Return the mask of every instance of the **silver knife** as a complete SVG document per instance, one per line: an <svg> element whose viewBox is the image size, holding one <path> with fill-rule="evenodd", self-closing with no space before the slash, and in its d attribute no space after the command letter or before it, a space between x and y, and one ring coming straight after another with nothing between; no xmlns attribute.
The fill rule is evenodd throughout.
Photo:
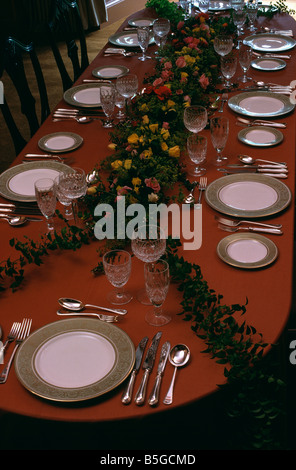
<svg viewBox="0 0 296 470"><path fill-rule="evenodd" d="M269 170L266 170L266 172L262 172L258 174L260 174L264 176L269 176L277 178L287 178L288 176L287 174L283 173L270 173ZM227 175L232 174L243 174L244 172L244 171L233 169L218 169L218 171L220 171ZM258 170L255 170L252 172L257 173L258 173ZM249 173L251 173L250 171Z"/></svg>
<svg viewBox="0 0 296 470"><path fill-rule="evenodd" d="M137 374L140 367L143 355L146 345L148 341L148 337L146 335L140 342L136 350L136 355L135 364L133 369L128 383L126 388L123 393L121 401L125 404L129 404L131 401L132 394L135 380Z"/></svg>
<svg viewBox="0 0 296 470"><path fill-rule="evenodd" d="M171 346L169 341L168 341L163 344L161 351L158 367L157 373L153 389L148 400L148 402L150 406L156 406L159 400L159 392L162 378L167 361Z"/></svg>
<svg viewBox="0 0 296 470"><path fill-rule="evenodd" d="M155 359L156 353L160 339L162 335L162 332L158 332L153 338L150 346L148 350L143 364L144 374L140 385L135 397L135 403L138 405L142 405L145 400L146 391L149 375L153 367Z"/></svg>
<svg viewBox="0 0 296 470"><path fill-rule="evenodd" d="M288 169L286 167L273 165L268 166L252 165L253 166L238 165L232 164L234 165L227 165L225 169L229 169L240 170L248 172L260 172L264 173L267 171L273 173L288 173Z"/></svg>

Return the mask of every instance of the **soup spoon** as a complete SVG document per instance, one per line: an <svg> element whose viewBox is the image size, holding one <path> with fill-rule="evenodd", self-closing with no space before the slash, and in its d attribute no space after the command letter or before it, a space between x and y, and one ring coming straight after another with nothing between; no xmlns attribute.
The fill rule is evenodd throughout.
<svg viewBox="0 0 296 470"><path fill-rule="evenodd" d="M25 224L26 222L30 220L35 221L42 221L42 219L32 219L25 217L18 216L8 217L1 215L0 214L0 218L3 219L7 220L8 224L12 226L17 226Z"/></svg>
<svg viewBox="0 0 296 470"><path fill-rule="evenodd" d="M60 298L58 301L60 305L64 307L65 309L75 311L77 312L82 310L86 307L90 307L118 314L119 315L125 315L128 311L124 309L113 309L105 307L88 304L84 304L80 301L75 299L67 298Z"/></svg>
<svg viewBox="0 0 296 470"><path fill-rule="evenodd" d="M177 344L177 345L173 347L170 353L169 358L170 363L175 367L173 375L169 389L163 401L164 404L171 404L173 401L173 391L177 368L180 367L184 366L189 360L190 356L190 351L188 347L186 345L182 344Z"/></svg>
<svg viewBox="0 0 296 470"><path fill-rule="evenodd" d="M254 80L254 83L259 87L269 87L267 86L282 88L287 88L292 89L292 87L291 86L281 85L273 83L266 83L262 81L258 81Z"/></svg>
<svg viewBox="0 0 296 470"><path fill-rule="evenodd" d="M86 116L77 117L71 116L67 116L63 115L59 116L60 115L55 114L53 120L53 122L55 122L63 120L70 120L72 119L77 121L78 123L85 124L90 122L93 121L93 118Z"/></svg>
<svg viewBox="0 0 296 470"><path fill-rule="evenodd" d="M245 164L253 164L257 162L263 162L271 164L282 167L282 166L286 166L286 163L284 162L276 162L265 160L259 159L255 159L250 156L241 154L239 155L238 156L239 160Z"/></svg>

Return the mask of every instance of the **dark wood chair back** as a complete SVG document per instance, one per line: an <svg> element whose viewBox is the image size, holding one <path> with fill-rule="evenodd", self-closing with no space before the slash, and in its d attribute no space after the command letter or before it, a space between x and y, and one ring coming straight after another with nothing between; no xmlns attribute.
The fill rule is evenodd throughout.
<svg viewBox="0 0 296 470"><path fill-rule="evenodd" d="M51 47L61 76L63 85L63 90L65 91L70 88L89 64L86 40L79 9L76 1L72 0L52 0L49 16L49 20L47 25ZM72 63L73 73L71 78L61 54L59 46L59 43L66 42L68 56ZM76 41L78 40L80 44L80 59L79 56L78 47Z"/></svg>

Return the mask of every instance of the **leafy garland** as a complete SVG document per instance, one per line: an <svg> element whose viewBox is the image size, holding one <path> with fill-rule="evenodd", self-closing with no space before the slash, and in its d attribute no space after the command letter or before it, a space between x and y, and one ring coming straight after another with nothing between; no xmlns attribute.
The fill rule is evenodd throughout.
<svg viewBox="0 0 296 470"><path fill-rule="evenodd" d="M179 159L184 143L184 129L180 129L184 108L192 103L209 104L210 94L214 93L218 78L217 58L213 51L213 37L221 31L234 33L235 28L230 18L217 17L211 20L208 15L200 14L185 21L183 11L167 0L149 0L146 6L155 8L158 15L170 18L174 35L172 43L160 51L161 57L156 66L154 76L147 77L144 92L133 101L126 121L117 127L112 134L110 147L114 152L100 165L100 169L108 171L107 183L103 183L101 179L89 189L84 201L84 208L79 215L86 220L86 228L82 229L67 224L61 232L42 236L40 243L27 239L23 242L12 239L9 243L21 254L17 260L8 259L0 267L0 275L3 282L1 288L6 289L5 277L11 279L10 287L15 291L23 281L25 266L33 263L40 266L50 251L61 249L75 250L94 241L93 229L95 221L92 213L98 202L108 202L116 209L116 199L125 194L128 203L141 202L145 207L151 202L169 202L168 191L177 184L188 185ZM236 316L245 314L247 305L226 305L222 303L224 297L215 293L203 278L200 267L184 260L178 253L179 241L168 239L166 255L172 278L183 295L181 316L190 324L195 334L205 342L206 348L203 352L209 354L218 363L224 366L224 375L227 380L225 387L232 390L229 402L229 416L244 423L243 434L248 433L247 447L270 449L281 447L275 430L281 421L282 410L278 405L278 394L284 390L284 384L274 373L264 354L269 345L263 342L260 334L252 326L236 321ZM94 274L102 273L102 263L93 269Z"/></svg>

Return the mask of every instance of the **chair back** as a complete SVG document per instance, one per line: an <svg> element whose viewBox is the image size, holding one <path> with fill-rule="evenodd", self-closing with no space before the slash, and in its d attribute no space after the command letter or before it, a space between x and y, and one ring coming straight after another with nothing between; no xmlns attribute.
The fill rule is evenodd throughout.
<svg viewBox="0 0 296 470"><path fill-rule="evenodd" d="M33 42L25 44L10 36L2 40L0 55L1 59L0 66L0 78L6 72L10 79L13 87L20 100L21 111L25 116L28 122L31 136L35 133L50 113L47 92L43 74ZM26 144L26 140L18 128L6 98L4 89L4 100L0 107L14 144L16 155L18 155ZM36 82L38 90L33 90L35 83L29 85L23 59L23 54L28 54L36 78ZM33 95L33 92L38 95L38 101L40 98L40 105L41 111L40 120L38 119L36 109L36 101Z"/></svg>
<svg viewBox="0 0 296 470"><path fill-rule="evenodd" d="M49 20L47 26L51 47L61 76L64 91L70 88L89 64L85 35L78 5L76 0L52 0L49 15ZM71 79L59 48L59 43L66 43L68 56L72 63L73 73ZM77 37L80 44L80 60L79 58L78 47L76 41Z"/></svg>

